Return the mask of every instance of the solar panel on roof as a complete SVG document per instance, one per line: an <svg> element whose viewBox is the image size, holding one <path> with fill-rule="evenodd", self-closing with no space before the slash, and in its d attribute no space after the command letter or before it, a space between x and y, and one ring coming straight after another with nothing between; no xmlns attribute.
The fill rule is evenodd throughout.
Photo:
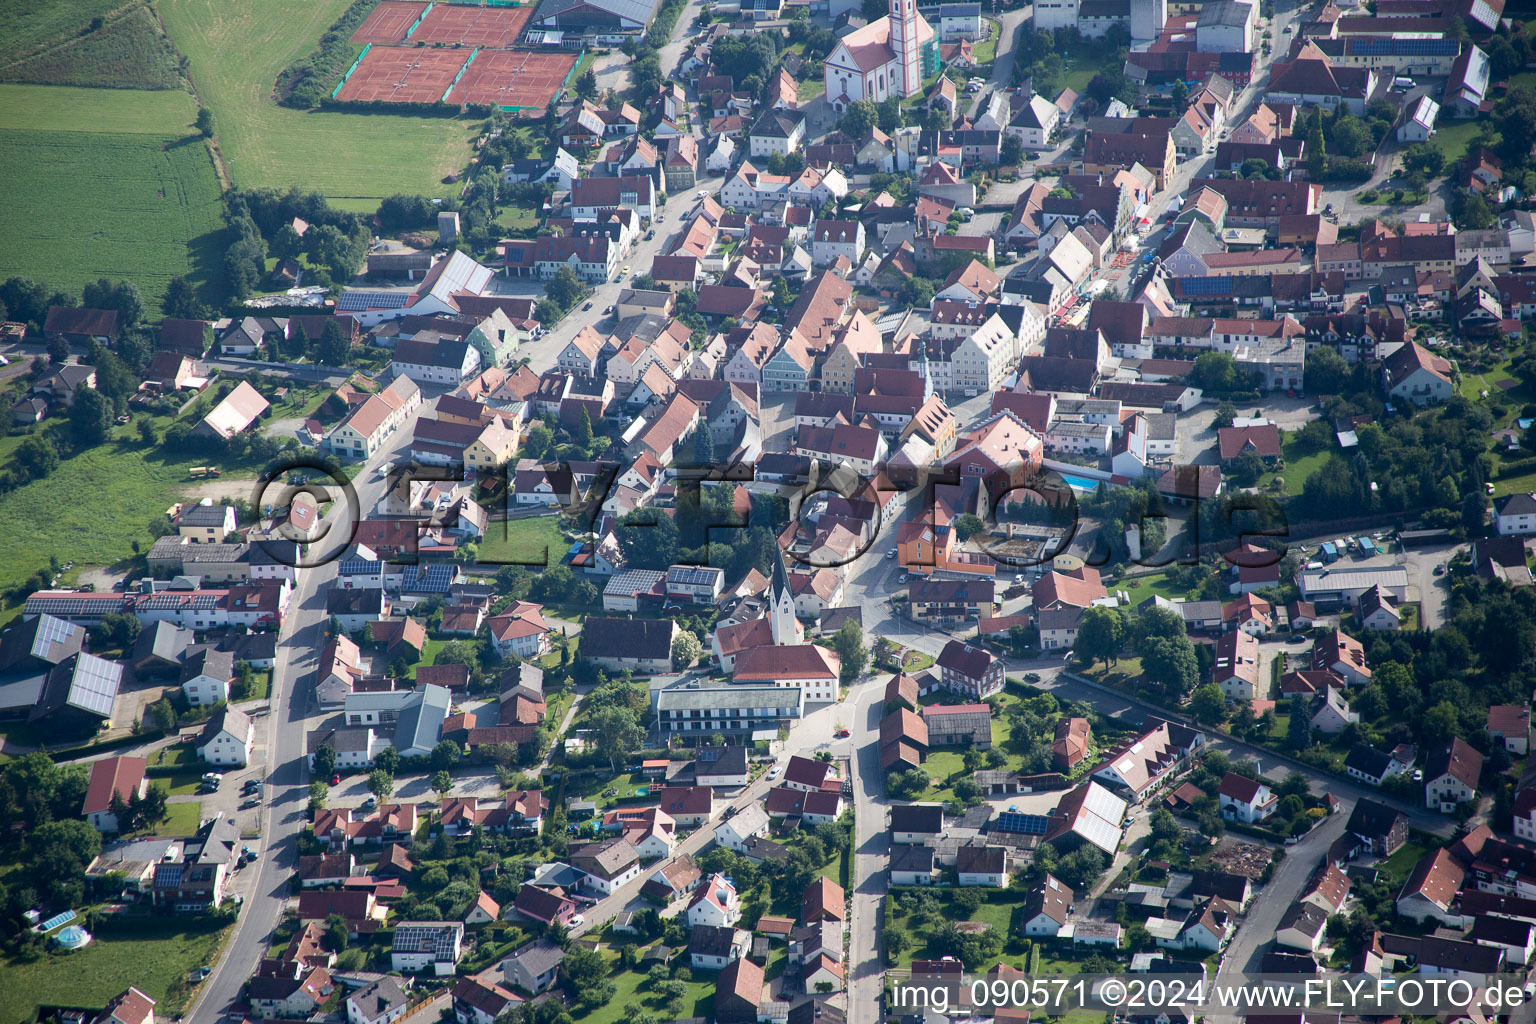
<svg viewBox="0 0 1536 1024"><path fill-rule="evenodd" d="M44 659L48 659L53 646L66 644L72 635L76 627L65 621L50 615L40 615L31 652L33 656Z"/></svg>
<svg viewBox="0 0 1536 1024"><path fill-rule="evenodd" d="M1002 812L998 816L993 829L1000 831L1033 835L1043 835L1048 831L1049 817L1042 815L1025 814L1014 812Z"/></svg>
<svg viewBox="0 0 1536 1024"><path fill-rule="evenodd" d="M1352 41L1350 48L1350 54L1360 56L1413 55L1453 55L1459 52L1459 42L1455 40L1437 39L1404 38L1400 39L1363 39Z"/></svg>
<svg viewBox="0 0 1536 1024"><path fill-rule="evenodd" d="M1223 276L1211 276L1195 278L1180 278L1180 289L1187 295L1223 295L1231 292L1234 278Z"/></svg>
<svg viewBox="0 0 1536 1024"><path fill-rule="evenodd" d="M717 570L702 568L675 568L668 571L669 581L684 585L698 585L707 586L712 584L717 574Z"/></svg>
<svg viewBox="0 0 1536 1024"><path fill-rule="evenodd" d="M121 667L115 663L87 654L80 654L71 683L66 703L104 717L109 717L118 691L121 677Z"/></svg>
<svg viewBox="0 0 1536 1024"><path fill-rule="evenodd" d="M339 298L336 307L338 311L359 311L371 309L391 309L402 308L410 304L413 298L410 292L348 291Z"/></svg>

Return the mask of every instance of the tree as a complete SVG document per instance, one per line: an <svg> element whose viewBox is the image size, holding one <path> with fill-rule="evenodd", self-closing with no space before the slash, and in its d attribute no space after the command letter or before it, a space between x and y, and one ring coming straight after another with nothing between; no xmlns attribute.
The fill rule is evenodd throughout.
<svg viewBox="0 0 1536 1024"><path fill-rule="evenodd" d="M581 410L581 414L576 426L574 437L575 443L584 449L590 448L593 437L593 428L588 410L583 406Z"/></svg>
<svg viewBox="0 0 1536 1024"><path fill-rule="evenodd" d="M644 732L634 713L626 708L608 707L600 710L591 717L590 724L599 737L601 748L608 752L612 769L617 772L620 761L639 748L644 739Z"/></svg>
<svg viewBox="0 0 1536 1024"><path fill-rule="evenodd" d="M1454 196L1450 210L1453 221L1459 230L1483 230L1492 227L1495 222L1494 213L1482 195L1470 190L1460 190Z"/></svg>
<svg viewBox="0 0 1536 1024"><path fill-rule="evenodd" d="M568 266L562 266L546 284L545 289L547 297L558 304L564 310L568 310L578 302L585 293L585 287L573 269Z"/></svg>
<svg viewBox="0 0 1536 1024"><path fill-rule="evenodd" d="M588 68L583 74L578 77L576 84L576 92L578 97L582 99L594 99L598 93L598 84L596 76L592 69Z"/></svg>
<svg viewBox="0 0 1536 1024"><path fill-rule="evenodd" d="M671 648L671 656L674 669L682 670L691 666L702 654L702 645L698 637L691 630L683 630L674 638Z"/></svg>
<svg viewBox="0 0 1536 1024"><path fill-rule="evenodd" d="M343 333L337 317L327 318L315 351L315 360L320 363L338 367L345 366L351 346Z"/></svg>
<svg viewBox="0 0 1536 1024"><path fill-rule="evenodd" d="M844 623L832 637L832 646L841 658L840 681L846 685L857 679L863 672L868 662L868 652L865 646L863 632L859 624L850 620Z"/></svg>
<svg viewBox="0 0 1536 1024"><path fill-rule="evenodd" d="M161 306L166 317L181 319L201 319L205 311L201 303L197 298L194 288L185 276L175 276L168 282Z"/></svg>
<svg viewBox="0 0 1536 1024"><path fill-rule="evenodd" d="M695 430L692 442L692 456L694 465L699 468L712 468L716 462L716 456L712 433L707 423L701 421Z"/></svg>
<svg viewBox="0 0 1536 1024"><path fill-rule="evenodd" d="M980 517L970 513L966 513L956 517L952 523L957 539L963 542L986 529L986 524Z"/></svg>
<svg viewBox="0 0 1536 1024"><path fill-rule="evenodd" d="M837 124L838 130L856 141L861 140L877 125L879 118L879 107L871 101L861 100L849 104Z"/></svg>
<svg viewBox="0 0 1536 1024"><path fill-rule="evenodd" d="M369 773L368 786L371 793L381 802L387 800L393 792L395 781L393 776L381 769L376 769Z"/></svg>
<svg viewBox="0 0 1536 1024"><path fill-rule="evenodd" d="M19 445L14 456L18 464L25 468L32 478L39 479L46 477L56 469L60 461L59 452L46 434L29 434Z"/></svg>
<svg viewBox="0 0 1536 1024"><path fill-rule="evenodd" d="M1182 113L1187 102L1189 93L1187 84L1180 78L1176 78L1170 90L1170 97L1176 115Z"/></svg>
<svg viewBox="0 0 1536 1024"><path fill-rule="evenodd" d="M1024 160L1024 152L1022 141L1017 135L1010 133L1004 135L1000 148L999 159L1000 165L1005 167L1016 166Z"/></svg>
<svg viewBox="0 0 1536 1024"><path fill-rule="evenodd" d="M381 750L375 755L374 762L375 767L393 776L397 773L400 765L401 757L397 749L391 746Z"/></svg>
<svg viewBox="0 0 1536 1024"><path fill-rule="evenodd" d="M453 781L450 773L445 770L438 770L432 776L430 782L430 787L441 797L445 795L452 789Z"/></svg>
<svg viewBox="0 0 1536 1024"><path fill-rule="evenodd" d="M314 753L313 758L315 775L323 779L330 779L336 771L338 760L337 753L333 746L327 742L318 747Z"/></svg>
<svg viewBox="0 0 1536 1024"><path fill-rule="evenodd" d="M1294 750L1303 750L1311 745L1311 731L1310 722L1311 710L1308 703L1303 697L1297 696L1291 702L1287 736L1288 745Z"/></svg>
<svg viewBox="0 0 1536 1024"><path fill-rule="evenodd" d="M573 990L578 991L598 984L608 977L608 966L602 954L595 950L579 946L566 952L561 969Z"/></svg>
<svg viewBox="0 0 1536 1024"><path fill-rule="evenodd" d="M1226 714L1226 701L1225 696L1219 685L1213 682L1208 682L1195 690L1191 699L1191 713L1201 724L1214 725L1220 723Z"/></svg>
<svg viewBox="0 0 1536 1024"><path fill-rule="evenodd" d="M1309 394L1336 395L1344 391L1352 371L1335 349L1327 346L1320 346L1308 354L1304 370L1304 388Z"/></svg>
<svg viewBox="0 0 1536 1024"><path fill-rule="evenodd" d="M338 913L330 913L326 919L326 925L323 942L326 948L333 953L340 953L346 950L349 938L349 928L344 917Z"/></svg>
<svg viewBox="0 0 1536 1024"><path fill-rule="evenodd" d="M430 755L430 765L434 771L449 771L458 764L462 756L462 751L458 744L451 740L445 739L438 742L434 747Z"/></svg>
<svg viewBox="0 0 1536 1024"><path fill-rule="evenodd" d="M1219 429L1232 426L1237 414L1235 406L1229 401L1224 400L1217 405L1212 426Z"/></svg>
<svg viewBox="0 0 1536 1024"><path fill-rule="evenodd" d="M1306 148L1309 179L1313 181L1322 181L1326 174L1328 165L1327 153L1321 123L1321 116L1316 116L1306 136Z"/></svg>
<svg viewBox="0 0 1536 1024"><path fill-rule="evenodd" d="M110 309L118 312L119 327L133 327L143 316L143 303L138 289L132 282L125 280L114 282L106 278L100 278L82 288L81 306L88 308Z"/></svg>
<svg viewBox="0 0 1536 1024"><path fill-rule="evenodd" d="M1199 663L1192 643L1186 635L1175 638L1152 638L1145 643L1141 651L1143 672L1147 682L1169 697L1179 697L1189 692L1199 680Z"/></svg>
<svg viewBox="0 0 1536 1024"><path fill-rule="evenodd" d="M1107 667L1111 661L1118 660L1118 655L1125 638L1124 621L1118 610L1099 606L1094 606L1085 610L1074 646L1074 653L1092 665L1095 661L1103 660Z"/></svg>
<svg viewBox="0 0 1536 1024"><path fill-rule="evenodd" d="M114 413L113 405L106 396L96 389L84 388L78 391L70 409L71 438L78 449L93 447L106 441L110 434Z"/></svg>

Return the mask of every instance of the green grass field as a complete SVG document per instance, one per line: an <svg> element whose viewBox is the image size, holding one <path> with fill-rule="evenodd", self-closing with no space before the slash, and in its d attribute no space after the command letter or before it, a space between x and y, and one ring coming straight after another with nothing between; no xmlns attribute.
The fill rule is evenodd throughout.
<svg viewBox="0 0 1536 1024"><path fill-rule="evenodd" d="M34 962L0 961L0 1024L23 1024L33 1019L38 1005L100 1007L132 984L157 1001L156 1018L171 1020L185 1007L190 993L185 978L196 967L213 964L223 929L196 918L136 918L103 927L89 946L73 953L48 953Z"/></svg>
<svg viewBox="0 0 1536 1024"><path fill-rule="evenodd" d="M180 89L182 82L178 56L147 6L139 6L94 32L72 38L16 63L0 65L0 80L60 85L72 85L122 89Z"/></svg>
<svg viewBox="0 0 1536 1024"><path fill-rule="evenodd" d="M28 54L61 37L74 34L86 28L93 18L105 16L121 5L117 0L67 0L55 3L38 3L33 0L0 0L0 17L7 29L6 56L12 58Z"/></svg>
<svg viewBox="0 0 1536 1024"><path fill-rule="evenodd" d="M166 138L178 137L190 131L197 112L196 102L190 94L179 90L154 91L93 89L57 86L0 84L0 130L41 130L63 132L143 134Z"/></svg>
<svg viewBox="0 0 1536 1024"><path fill-rule="evenodd" d="M194 802L172 803L167 805L168 816L153 829L152 834L159 837L182 837L191 836L195 834L201 822L201 801Z"/></svg>
<svg viewBox="0 0 1536 1024"><path fill-rule="evenodd" d="M0 497L0 520L13 523L49 524L47 530L19 531L11 540L5 558L0 559L0 591L8 589L49 564L50 555L83 565L108 566L133 554L131 546L136 540L145 550L152 541L147 526L188 488L187 467L209 461L197 455L167 455L162 449L148 453L136 442L108 443L61 462L58 469L46 479L34 481Z"/></svg>
<svg viewBox="0 0 1536 1024"><path fill-rule="evenodd" d="M651 993L646 973L638 970L624 970L619 967L615 956L612 962L613 972L609 979L615 985L615 994L605 1005L588 1011L573 1006L571 1015L583 1024L612 1024L629 1019L628 1006L642 1006L646 1012L660 1015L667 1002ZM712 1017L714 976L711 972L698 972L688 984L683 998L683 1016Z"/></svg>
<svg viewBox="0 0 1536 1024"><path fill-rule="evenodd" d="M84 284L101 276L130 278L140 288L150 317L158 316L158 303L171 277L186 275L199 283L206 297L213 298L224 236L217 180L206 145L195 137L168 143L150 135L89 134L76 132L0 130L0 176L9 186L0 197L0 228L9 240L0 259L0 277L28 276L77 293Z"/></svg>
<svg viewBox="0 0 1536 1024"><path fill-rule="evenodd" d="M1441 152L1445 157L1448 167L1464 158L1471 142L1477 137L1479 121L1475 120L1453 122L1437 127L1428 144Z"/></svg>
<svg viewBox="0 0 1536 1024"><path fill-rule="evenodd" d="M559 533L559 516L550 515L504 522L496 521L487 524L485 537L478 546L479 560L482 564L494 564L500 562L515 562L519 564L534 564L547 556L550 564L558 564L570 544Z"/></svg>
<svg viewBox="0 0 1536 1024"><path fill-rule="evenodd" d="M223 0L167 0L158 7L174 45L188 58L191 76L204 102L215 114L220 149L233 183L240 188L297 186L316 189L330 197L381 198L400 191L446 196L455 189L441 179L462 170L468 155L468 145L481 122L462 119L327 112L315 113L277 107L272 99L272 87L280 70L312 50L323 31L346 9L349 0L280 0L232 5Z"/></svg>

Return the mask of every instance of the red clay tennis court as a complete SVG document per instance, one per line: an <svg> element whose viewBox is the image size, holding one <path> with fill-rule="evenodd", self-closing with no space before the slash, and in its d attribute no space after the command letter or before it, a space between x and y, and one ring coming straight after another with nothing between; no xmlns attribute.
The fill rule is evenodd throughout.
<svg viewBox="0 0 1536 1024"><path fill-rule="evenodd" d="M426 10L428 5L424 2L409 2L405 0L382 0L357 29L351 39L352 43L382 45L397 44L404 40L409 29Z"/></svg>
<svg viewBox="0 0 1536 1024"><path fill-rule="evenodd" d="M440 102L469 55L469 51L431 48L374 46L338 92L338 99L345 101L370 101L430 103Z"/></svg>
<svg viewBox="0 0 1536 1024"><path fill-rule="evenodd" d="M501 48L514 46L534 10L532 3L517 7L497 7L436 3L410 38L411 43L455 45Z"/></svg>
<svg viewBox="0 0 1536 1024"><path fill-rule="evenodd" d="M543 110L558 91L577 62L579 56L570 53L528 52L497 50L480 50L450 95L448 102L458 104L485 104Z"/></svg>

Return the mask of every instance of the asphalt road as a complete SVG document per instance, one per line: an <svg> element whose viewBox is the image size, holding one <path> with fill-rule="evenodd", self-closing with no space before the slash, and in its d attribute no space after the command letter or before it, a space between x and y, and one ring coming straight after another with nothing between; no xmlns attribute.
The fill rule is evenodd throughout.
<svg viewBox="0 0 1536 1024"><path fill-rule="evenodd" d="M261 854L243 882L246 903L214 972L202 985L183 1020L213 1024L240 999L244 983L253 976L289 898L291 876L297 865L297 838L307 821L309 773L303 756L313 678L327 623L326 594L336 574L335 561L301 571L282 631L272 677L271 712L258 722L265 731L267 804L262 813ZM373 470L408 445L414 431L415 416L401 425L387 445L354 480L361 511L365 516L383 494L385 479ZM325 518L332 530L314 547L329 551L349 534L347 502L335 502Z"/></svg>

